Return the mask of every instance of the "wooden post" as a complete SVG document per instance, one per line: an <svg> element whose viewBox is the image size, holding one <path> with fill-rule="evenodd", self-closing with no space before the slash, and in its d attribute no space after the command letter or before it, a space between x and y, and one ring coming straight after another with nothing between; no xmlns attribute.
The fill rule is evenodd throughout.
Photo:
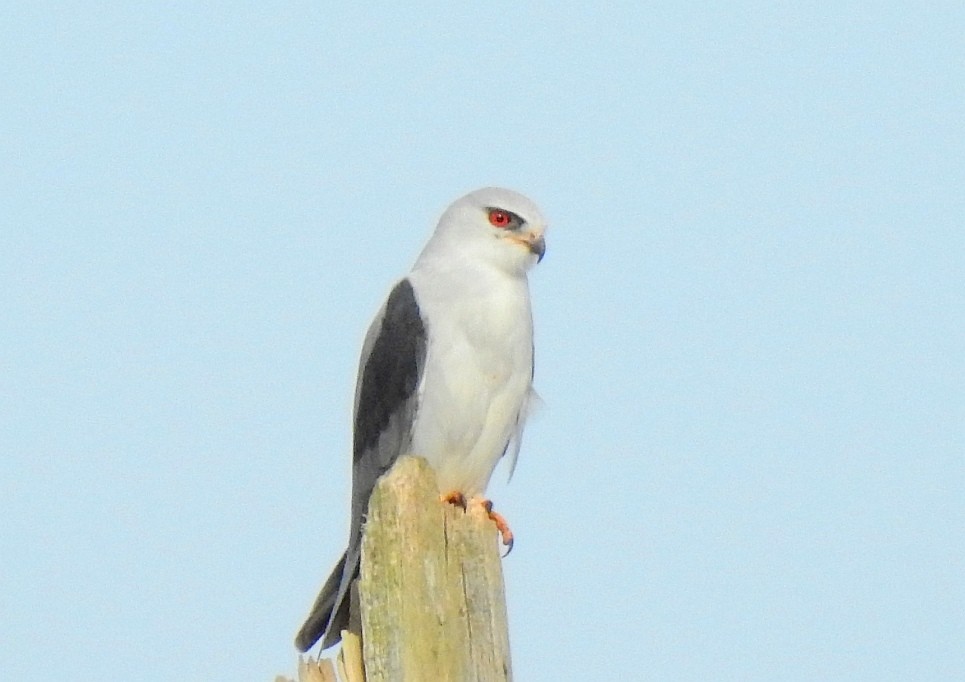
<svg viewBox="0 0 965 682"><path fill-rule="evenodd" d="M481 509L471 507L469 513L440 501L435 476L424 460L405 456L377 484L371 496L362 547L361 577L359 585L363 639L363 655L367 682L397 682L402 681L503 682L512 679L503 579L495 525Z"/></svg>
<svg viewBox="0 0 965 682"><path fill-rule="evenodd" d="M357 635L343 630L341 650L334 660L299 659L298 680L304 682L506 682L512 680L503 577L495 525L478 506L467 512L440 500L434 472L422 458L403 457L378 482L371 496L363 540L359 597L363 635L361 646ZM280 675L275 682L291 682Z"/></svg>

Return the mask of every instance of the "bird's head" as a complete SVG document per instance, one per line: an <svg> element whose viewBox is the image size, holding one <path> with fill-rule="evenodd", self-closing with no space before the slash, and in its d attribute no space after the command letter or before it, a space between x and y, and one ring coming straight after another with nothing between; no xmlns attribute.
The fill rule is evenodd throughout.
<svg viewBox="0 0 965 682"><path fill-rule="evenodd" d="M546 222L536 205L526 197L511 190L499 188L484 188L473 192L455 201L443 214L430 243L435 242L442 249L489 264L510 274L523 274L544 257Z"/></svg>

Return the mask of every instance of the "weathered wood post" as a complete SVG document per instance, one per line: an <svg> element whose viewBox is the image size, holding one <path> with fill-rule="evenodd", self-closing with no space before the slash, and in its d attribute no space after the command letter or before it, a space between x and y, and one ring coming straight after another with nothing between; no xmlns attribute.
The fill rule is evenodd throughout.
<svg viewBox="0 0 965 682"><path fill-rule="evenodd" d="M495 527L481 509L470 509L469 513L440 501L434 474L424 460L408 457L399 460L390 472L378 482L371 498L362 549L361 579L359 586L363 635L363 651L367 682L385 682L431 680L462 682L501 682L512 679L502 568Z"/></svg>
<svg viewBox="0 0 965 682"><path fill-rule="evenodd" d="M481 508L470 508L469 512L440 501L434 473L423 459L403 457L378 482L371 496L363 540L359 595L365 682L505 682L512 679L502 566L495 526ZM328 661L302 663L298 674L302 682L334 679L334 667L353 682L361 675L357 637L346 632L342 653L334 665Z"/></svg>

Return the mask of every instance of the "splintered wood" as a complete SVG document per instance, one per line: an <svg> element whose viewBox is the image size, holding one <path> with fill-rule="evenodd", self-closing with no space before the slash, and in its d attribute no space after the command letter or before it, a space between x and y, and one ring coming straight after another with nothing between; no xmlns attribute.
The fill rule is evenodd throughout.
<svg viewBox="0 0 965 682"><path fill-rule="evenodd" d="M353 633L346 631L342 631L342 645L335 659L314 659L310 656L306 658L299 657L298 670L298 682L366 682L363 667L361 645L359 637ZM279 675L274 682L293 682Z"/></svg>

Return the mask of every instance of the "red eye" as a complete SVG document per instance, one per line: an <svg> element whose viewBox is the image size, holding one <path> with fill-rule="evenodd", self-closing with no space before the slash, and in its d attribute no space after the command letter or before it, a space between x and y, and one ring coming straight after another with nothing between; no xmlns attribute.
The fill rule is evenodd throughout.
<svg viewBox="0 0 965 682"><path fill-rule="evenodd" d="M512 223L512 216L509 212L499 209L491 209L488 214L489 222L494 226L498 228L506 228Z"/></svg>

